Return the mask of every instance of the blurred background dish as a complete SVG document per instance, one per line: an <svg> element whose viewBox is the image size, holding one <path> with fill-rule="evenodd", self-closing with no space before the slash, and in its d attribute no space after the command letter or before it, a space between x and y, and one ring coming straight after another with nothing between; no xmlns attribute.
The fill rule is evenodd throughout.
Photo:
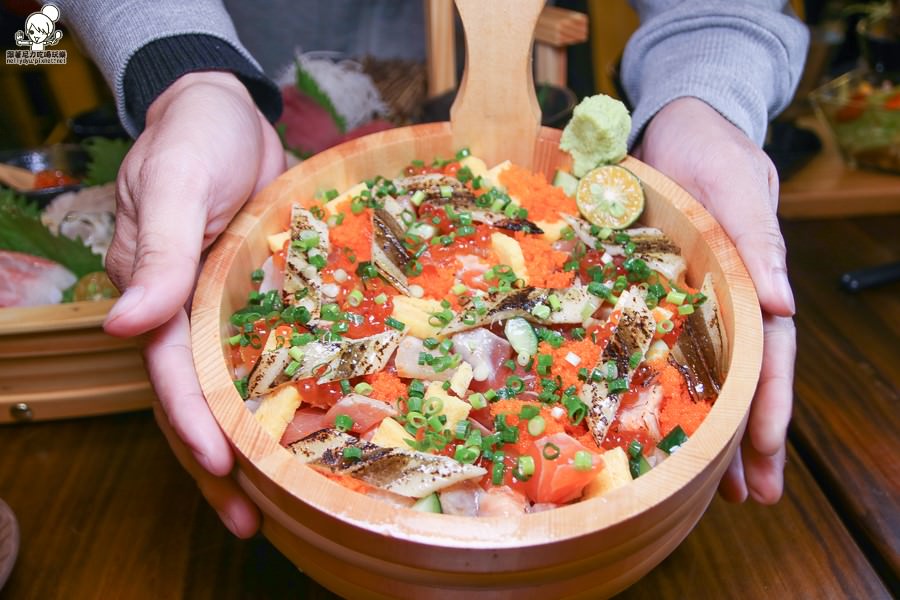
<svg viewBox="0 0 900 600"><path fill-rule="evenodd" d="M852 168L872 168L900 174L900 86L889 79L878 76L865 69L858 69L839 76L811 93L810 100L819 118L834 138L846 163Z"/></svg>
<svg viewBox="0 0 900 600"><path fill-rule="evenodd" d="M26 169L36 174L35 190L19 192L30 200L36 201L41 208L45 206L58 195L64 192L76 190L82 187L82 179L86 174L90 156L80 144L55 144L43 147L0 152L0 162Z"/></svg>

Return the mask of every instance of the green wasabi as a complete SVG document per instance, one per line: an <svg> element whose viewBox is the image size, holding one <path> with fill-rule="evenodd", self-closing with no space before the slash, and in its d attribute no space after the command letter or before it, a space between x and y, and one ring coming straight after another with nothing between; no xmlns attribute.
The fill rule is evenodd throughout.
<svg viewBox="0 0 900 600"><path fill-rule="evenodd" d="M600 94L583 99L574 110L572 118L566 126L561 137L560 148L569 153L573 159L573 173L578 177L584 176L587 172L601 164L612 164L621 161L627 154L627 138L631 128L631 119L627 109L623 103L608 96Z"/></svg>

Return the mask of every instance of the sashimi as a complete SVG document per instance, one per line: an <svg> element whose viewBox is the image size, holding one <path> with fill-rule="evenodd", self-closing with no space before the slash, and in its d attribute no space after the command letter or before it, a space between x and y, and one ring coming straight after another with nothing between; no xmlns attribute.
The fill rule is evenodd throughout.
<svg viewBox="0 0 900 600"><path fill-rule="evenodd" d="M572 437L564 433L556 433L537 440L526 453L533 458L535 465L533 476L525 483L525 490L530 500L536 503L548 502L562 504L579 498L585 486L592 480L603 465L600 455L589 450ZM591 458L589 466L581 468L574 463L577 452L584 452Z"/></svg>
<svg viewBox="0 0 900 600"><path fill-rule="evenodd" d="M0 307L25 306L35 306L49 304L56 304L62 301L63 291L75 284L78 279L69 270L57 263L43 258L17 252L0 251Z"/></svg>
<svg viewBox="0 0 900 600"><path fill-rule="evenodd" d="M333 426L338 415L345 415L351 418L353 422L351 431L358 433L364 432L378 424L385 418L396 415L397 411L393 406L385 402L358 394L352 393L344 397L328 410L325 416L326 426Z"/></svg>

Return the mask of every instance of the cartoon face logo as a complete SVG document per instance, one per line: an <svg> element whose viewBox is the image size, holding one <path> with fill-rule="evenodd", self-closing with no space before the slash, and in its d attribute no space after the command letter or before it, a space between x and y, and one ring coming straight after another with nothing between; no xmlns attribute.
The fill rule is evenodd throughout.
<svg viewBox="0 0 900 600"><path fill-rule="evenodd" d="M48 4L42 7L41 11L30 14L25 22L25 31L18 31L15 37L17 46L31 46L31 51L43 51L45 46L58 44L62 36L62 32L56 29L56 22L59 18L60 12L56 5Z"/></svg>

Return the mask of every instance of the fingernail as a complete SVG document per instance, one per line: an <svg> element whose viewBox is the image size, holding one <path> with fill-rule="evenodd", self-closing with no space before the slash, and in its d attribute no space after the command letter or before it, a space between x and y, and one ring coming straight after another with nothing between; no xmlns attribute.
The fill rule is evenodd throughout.
<svg viewBox="0 0 900 600"><path fill-rule="evenodd" d="M104 324L109 323L129 312L140 303L145 289L141 286L135 286L128 288L115 304L108 314Z"/></svg>
<svg viewBox="0 0 900 600"><path fill-rule="evenodd" d="M234 521L227 512L223 510L224 511L216 511L220 519L226 527L233 535L238 536L238 531L236 525Z"/></svg>
<svg viewBox="0 0 900 600"><path fill-rule="evenodd" d="M791 314L795 313L796 309L793 293L786 272L782 270L776 276L776 283L780 295L788 301L788 304Z"/></svg>

